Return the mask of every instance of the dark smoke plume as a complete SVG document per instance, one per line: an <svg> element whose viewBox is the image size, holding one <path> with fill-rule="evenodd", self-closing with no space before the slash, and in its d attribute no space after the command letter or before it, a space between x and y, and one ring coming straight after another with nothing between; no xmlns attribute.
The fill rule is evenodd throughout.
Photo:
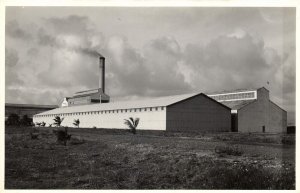
<svg viewBox="0 0 300 193"><path fill-rule="evenodd" d="M78 51L90 56L97 57L103 57L101 54L94 50L92 50L88 48L81 48L77 49Z"/></svg>

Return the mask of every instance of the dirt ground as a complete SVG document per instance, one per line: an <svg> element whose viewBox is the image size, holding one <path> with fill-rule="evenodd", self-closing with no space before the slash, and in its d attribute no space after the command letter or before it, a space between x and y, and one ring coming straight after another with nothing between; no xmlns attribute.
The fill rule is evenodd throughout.
<svg viewBox="0 0 300 193"><path fill-rule="evenodd" d="M70 128L68 133L72 134L71 141L65 146L56 142L56 136L52 133L53 128L39 128L35 131L38 135L38 139L31 139L32 128L10 127L5 129L5 189L12 189L295 189L295 135L276 135L221 133L192 134L156 133L139 132L135 135L125 131L112 131L100 129L84 129Z"/></svg>

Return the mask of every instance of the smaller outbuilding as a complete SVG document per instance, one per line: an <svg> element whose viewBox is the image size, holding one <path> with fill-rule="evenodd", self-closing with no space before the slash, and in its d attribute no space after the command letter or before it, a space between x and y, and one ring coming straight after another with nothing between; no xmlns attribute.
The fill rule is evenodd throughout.
<svg viewBox="0 0 300 193"><path fill-rule="evenodd" d="M75 119L80 119L80 127L118 129L127 129L127 127L124 123L124 119L128 119L131 117L140 119L138 129L147 130L185 131L230 131L231 125L231 109L202 93L196 93L190 94L161 97L144 100L129 101L105 103L62 107L38 114L33 117L34 123L39 122L45 122L46 126L52 124L56 115L64 118L62 125L63 126L73 127L73 123Z"/></svg>
<svg viewBox="0 0 300 193"><path fill-rule="evenodd" d="M237 132L245 132L278 133L287 133L287 112L276 104L270 100L269 94L269 90L263 87L256 89L247 89L239 90L208 94L208 96L231 108L232 118L232 131Z"/></svg>

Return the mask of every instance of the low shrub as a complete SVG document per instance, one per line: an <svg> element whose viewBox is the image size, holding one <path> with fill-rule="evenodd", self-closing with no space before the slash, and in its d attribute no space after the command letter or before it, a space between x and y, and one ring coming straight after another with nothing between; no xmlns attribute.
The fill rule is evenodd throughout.
<svg viewBox="0 0 300 193"><path fill-rule="evenodd" d="M32 128L30 132L30 136L32 140L34 139L38 139L38 138L40 134L38 129L34 128Z"/></svg>
<svg viewBox="0 0 300 193"><path fill-rule="evenodd" d="M39 133L37 132L32 132L30 133L31 139L38 139Z"/></svg>
<svg viewBox="0 0 300 193"><path fill-rule="evenodd" d="M240 156L244 153L243 152L241 148L237 146L230 146L226 145L228 146L216 146L215 148L215 152L218 154L224 155L225 154L227 155Z"/></svg>
<svg viewBox="0 0 300 193"><path fill-rule="evenodd" d="M68 142L71 138L71 136L72 135L68 134L68 129L66 126L64 130L58 129L60 130L53 130L53 132L57 137L57 142L59 143L63 143L66 147L67 143L67 140Z"/></svg>

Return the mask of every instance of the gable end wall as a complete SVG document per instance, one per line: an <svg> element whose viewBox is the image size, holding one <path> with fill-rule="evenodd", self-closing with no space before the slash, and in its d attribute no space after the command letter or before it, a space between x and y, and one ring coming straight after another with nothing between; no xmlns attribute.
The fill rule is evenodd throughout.
<svg viewBox="0 0 300 193"><path fill-rule="evenodd" d="M219 103L203 95L199 95L180 102L167 107L167 123L166 130L169 131L226 131L230 131L231 125L231 110Z"/></svg>

